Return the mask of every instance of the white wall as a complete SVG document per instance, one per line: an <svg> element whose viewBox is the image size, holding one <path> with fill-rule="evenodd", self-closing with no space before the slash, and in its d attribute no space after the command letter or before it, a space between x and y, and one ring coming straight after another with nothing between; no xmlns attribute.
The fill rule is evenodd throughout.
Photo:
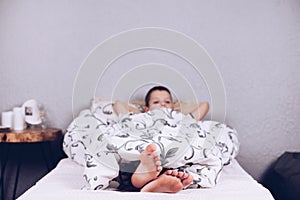
<svg viewBox="0 0 300 200"><path fill-rule="evenodd" d="M226 122L238 130L241 144L241 148L238 159L244 168L258 180L270 163L285 151L300 151L300 81L298 77L300 73L300 2L296 0L283 1L285 0L243 1L238 0L218 1L205 0L201 1L158 1L124 1L85 1L81 0L43 1L0 0L0 89L1 93L0 104L0 111L8 110L15 106L20 105L27 99L34 98L43 103L47 109L48 121L50 125L65 129L72 119L72 94L75 78L80 66L91 50L102 41L115 34L129 29L143 27L160 27L172 29L186 34L204 46L216 63L224 82L227 96L227 115ZM124 72L136 64L152 61L171 65L177 63L176 68L184 72L204 100L210 100L201 81L192 71L176 58L167 55L161 56L156 52L150 52L150 57L146 51L130 55L122 64L124 68L116 65L106 77L115 81Z"/></svg>

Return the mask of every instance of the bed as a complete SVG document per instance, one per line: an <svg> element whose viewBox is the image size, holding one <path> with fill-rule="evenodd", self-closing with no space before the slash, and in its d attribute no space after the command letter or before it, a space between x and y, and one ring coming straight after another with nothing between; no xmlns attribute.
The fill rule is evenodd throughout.
<svg viewBox="0 0 300 200"><path fill-rule="evenodd" d="M92 108L82 111L81 113L68 128L64 142L64 149L69 157L61 160L53 170L22 195L18 199L81 199L138 199L164 199L168 198L173 199L181 199L185 198L190 199L231 199L272 200L273 198L270 192L250 176L239 164L235 157L238 151L238 141L232 140L235 136L232 132L233 129L229 128L230 131L225 134L231 133L230 137L232 141L233 146L228 146L224 149L231 150L222 152L222 165L219 171L217 171L218 177L218 182L215 186L208 188L187 189L175 194L157 193L125 192L115 191L114 182L110 182L109 188L97 190L87 190L84 186L86 182L83 177L86 170L86 166L83 160L80 144L83 142L74 140L79 134L83 134L84 137L91 132L92 123L98 128L100 118L104 118L109 124L115 117L112 108L112 102L97 100L92 103Z"/></svg>
<svg viewBox="0 0 300 200"><path fill-rule="evenodd" d="M154 199L158 200L163 199L201 199L220 200L218 199L227 200L237 199L250 200L272 200L273 198L270 192L255 180L239 165L238 161L234 159L229 165L224 167L218 184L216 187L207 189L193 189L183 190L180 192L175 194L153 193L126 192L122 192L107 190L99 190L95 191L91 190L81 190L84 181L82 178L83 167L74 162L70 158L65 158L58 163L57 167L40 180L31 188L18 198L18 200L37 200L44 199L42 200L53 199L119 199L126 200L139 199L143 200L149 199L153 200Z"/></svg>

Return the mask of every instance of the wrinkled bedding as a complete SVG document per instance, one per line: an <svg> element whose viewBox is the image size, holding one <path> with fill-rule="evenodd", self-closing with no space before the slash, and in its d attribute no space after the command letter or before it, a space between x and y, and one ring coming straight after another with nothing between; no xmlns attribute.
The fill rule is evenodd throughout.
<svg viewBox="0 0 300 200"><path fill-rule="evenodd" d="M76 162L84 166L84 171L83 176L85 180L86 184L83 188L90 189L104 189L108 187L113 179L117 177L120 171L134 172L135 167L128 167L131 163L139 161L139 156L146 146L153 143L157 146L157 152L160 156L163 168L171 168L186 172L192 175L194 180L188 188L212 187L216 185L223 166L229 164L232 159L237 155L239 146L236 130L225 124L213 121L196 121L189 115L185 115L167 108L163 108L139 114L133 114L131 113L110 119L105 112L103 114L95 113L90 110L85 110L70 124L65 135L63 146L65 153Z"/></svg>

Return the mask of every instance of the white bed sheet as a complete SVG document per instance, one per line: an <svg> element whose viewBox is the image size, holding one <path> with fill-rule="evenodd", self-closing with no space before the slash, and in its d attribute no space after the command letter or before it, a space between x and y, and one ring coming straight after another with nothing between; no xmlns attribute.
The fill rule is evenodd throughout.
<svg viewBox="0 0 300 200"><path fill-rule="evenodd" d="M36 183L36 185L31 188L18 198L18 200L24 200L31 199L29 200L66 199L108 199L113 200L115 199L130 200L134 199L145 200L149 199L154 200L167 199L171 200L188 199L230 200L234 199L245 200L274 200L270 192L264 187L252 178L239 164L235 159L230 165L224 167L222 174L221 174L219 182L216 187L208 189L193 189L183 190L176 194L156 193L124 192L101 190L94 191L88 190L83 190L79 189L84 185L83 177L82 179L83 168L68 158L61 160L57 166L57 167Z"/></svg>

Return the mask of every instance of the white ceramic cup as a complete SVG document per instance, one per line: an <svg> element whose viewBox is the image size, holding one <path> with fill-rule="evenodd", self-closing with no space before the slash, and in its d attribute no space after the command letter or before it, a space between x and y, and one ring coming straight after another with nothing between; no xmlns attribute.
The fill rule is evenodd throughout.
<svg viewBox="0 0 300 200"><path fill-rule="evenodd" d="M13 113L12 111L8 111L6 112L2 112L1 115L1 124L3 127L12 128L13 124Z"/></svg>
<svg viewBox="0 0 300 200"><path fill-rule="evenodd" d="M13 129L16 130L23 130L25 127L25 123L23 109L20 107L16 107L14 108L13 109Z"/></svg>
<svg viewBox="0 0 300 200"><path fill-rule="evenodd" d="M41 117L40 112L37 101L33 99L32 99L25 102L22 107L24 114L25 118L25 122L27 122L29 124L36 125L41 123Z"/></svg>

